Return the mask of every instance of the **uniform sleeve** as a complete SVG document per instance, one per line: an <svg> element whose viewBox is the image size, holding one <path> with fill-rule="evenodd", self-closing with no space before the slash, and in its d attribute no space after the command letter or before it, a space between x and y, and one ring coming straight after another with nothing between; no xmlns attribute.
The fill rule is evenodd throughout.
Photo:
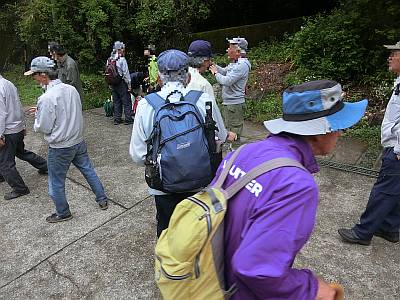
<svg viewBox="0 0 400 300"><path fill-rule="evenodd" d="M392 112L390 112L389 120L392 124L391 129L392 133L396 136L396 143L394 146L394 153L398 155L400 154L400 96L393 93L393 100L391 104L391 108Z"/></svg>
<svg viewBox="0 0 400 300"><path fill-rule="evenodd" d="M226 75L226 68L220 67L219 65L215 65L217 68L217 72L223 75Z"/></svg>
<svg viewBox="0 0 400 300"><path fill-rule="evenodd" d="M233 84L247 74L248 68L248 67L243 64L236 64L231 70L224 75L223 73L217 73L216 72L215 77L218 83L222 85L229 86Z"/></svg>
<svg viewBox="0 0 400 300"><path fill-rule="evenodd" d="M292 265L296 255L308 240L314 226L317 203L317 189L314 183L301 177L291 176L290 183L281 189L284 193L280 196L281 192L273 194L273 205L269 204L256 210L250 218L251 224L243 234L243 239L232 259L232 269L235 276L253 292L257 299L264 299L268 294L268 298L285 299L289 294L291 299L305 299L314 300L318 289L317 279L310 270L302 269L294 269Z"/></svg>
<svg viewBox="0 0 400 300"><path fill-rule="evenodd" d="M211 101L212 103L212 115L213 119L216 123L216 125L218 129L218 131L216 131L216 134L220 140L225 141L227 136L227 131L224 124L221 114L217 105L215 99L211 98L208 93L203 93L199 99L196 105L203 117L204 118L205 118L206 112L205 106L206 102Z"/></svg>
<svg viewBox="0 0 400 300"><path fill-rule="evenodd" d="M78 86L78 83L80 79L79 76L79 72L76 63L72 64L69 64L67 68L67 76L66 81L65 83L69 84L75 87Z"/></svg>
<svg viewBox="0 0 400 300"><path fill-rule="evenodd" d="M128 65L126 60L123 56L122 58L118 59L118 61L117 61L120 73L121 76L128 86L129 89L131 86L131 80Z"/></svg>
<svg viewBox="0 0 400 300"><path fill-rule="evenodd" d="M1 90L0 92L0 135L3 135L5 131L6 111L6 101L4 93Z"/></svg>
<svg viewBox="0 0 400 300"><path fill-rule="evenodd" d="M147 115L146 104L144 98L139 102L134 120L131 138L129 152L131 157L133 161L139 165L144 166L145 159L147 152L147 146L146 141L149 137L149 133L147 132L146 128L148 124L147 123L151 120L146 120Z"/></svg>
<svg viewBox="0 0 400 300"><path fill-rule="evenodd" d="M55 120L56 118L55 109L51 103L52 102L48 101L39 100L38 103L37 108L34 125L34 131L36 132L40 132L45 134L49 134L51 133L54 126Z"/></svg>

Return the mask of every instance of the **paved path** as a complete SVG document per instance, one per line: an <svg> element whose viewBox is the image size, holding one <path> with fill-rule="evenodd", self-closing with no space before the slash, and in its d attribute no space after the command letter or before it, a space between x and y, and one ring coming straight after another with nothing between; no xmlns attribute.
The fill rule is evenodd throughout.
<svg viewBox="0 0 400 300"><path fill-rule="evenodd" d="M37 175L36 171L24 162L17 162L18 168L31 190L31 194L11 201L0 200L0 299L160 299L153 281L153 250L155 242L154 202L148 197L143 175L144 170L134 165L129 158L128 148L132 126L114 126L110 119L105 118L101 109L85 111L86 137L91 158L108 194L113 200L107 211L101 211L97 206L86 182L75 168L71 168L67 181L67 193L74 218L70 221L57 224L47 224L44 218L55 209L47 193L47 178ZM356 221L363 209L374 179L323 167L316 179L320 185L321 200L316 227L311 239L295 261L296 266L311 268L326 279L342 283L345 287L348 299L399 299L400 261L399 245L391 244L375 237L371 247L343 244L336 233L338 226L349 226ZM333 155L326 158L350 163L356 162L365 150L365 145L348 140L343 140ZM46 156L46 146L40 135L29 131L26 141L27 148ZM267 134L261 125L246 124L245 138L249 141L262 138ZM10 188L3 182L0 186L0 196ZM33 120L27 120L30 127Z"/></svg>

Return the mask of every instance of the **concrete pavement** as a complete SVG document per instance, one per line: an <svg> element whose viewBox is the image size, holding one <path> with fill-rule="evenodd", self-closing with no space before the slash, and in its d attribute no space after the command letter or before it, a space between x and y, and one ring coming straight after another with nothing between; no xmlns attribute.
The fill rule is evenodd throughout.
<svg viewBox="0 0 400 300"><path fill-rule="evenodd" d="M47 224L44 218L55 210L53 204L47 193L47 178L37 174L36 170L25 162L18 161L17 166L31 191L30 195L10 201L2 200L2 194L10 189L5 183L0 184L0 283L0 299L161 299L153 280L153 251L155 243L155 211L152 198L148 197L143 168L135 166L130 160L128 149L132 125L114 126L111 120L104 116L102 109L85 111L86 137L90 156L112 202L106 212L99 209L85 180L73 166L69 172L67 182L67 195L74 218L70 221L57 224ZM311 239L294 262L296 266L312 269L327 280L338 282L344 285L347 299L399 299L400 291L399 245L390 243L375 237L371 247L344 244L336 234L338 226L350 226L357 221L364 208L374 179L323 167L316 179L320 186L321 199L316 226ZM365 150L365 145L344 138L333 155L324 158L347 163L357 163ZM28 130L26 141L27 148L46 156L46 145L40 135ZM263 138L266 134L261 125L247 123L244 136L246 141ZM32 119L28 119L28 129L32 124Z"/></svg>

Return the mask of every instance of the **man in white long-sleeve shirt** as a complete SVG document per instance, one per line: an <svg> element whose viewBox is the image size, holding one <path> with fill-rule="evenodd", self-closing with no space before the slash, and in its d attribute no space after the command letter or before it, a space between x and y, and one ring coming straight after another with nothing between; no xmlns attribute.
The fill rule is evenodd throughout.
<svg viewBox="0 0 400 300"><path fill-rule="evenodd" d="M108 209L107 197L102 184L95 171L88 156L87 147L83 137L83 121L82 108L79 94L75 87L61 82L57 77L57 73L54 68L54 61L46 57L38 57L32 60L30 70L24 73L27 75L32 75L34 80L38 82L45 90L44 94L40 96L38 100L34 128L35 131L43 133L45 139L49 145L48 154L49 194L54 202L56 208L56 212L46 218L47 222L52 223L64 221L71 219L72 215L65 194L65 182L67 173L71 163L75 165L86 179L96 196L96 201L101 209Z"/></svg>
<svg viewBox="0 0 400 300"><path fill-rule="evenodd" d="M4 78L0 74L0 182L6 181L13 190L5 194L4 199L8 200L16 198L30 193L29 189L24 182L16 168L15 157L28 162L33 166L38 169L39 174L47 174L47 163L45 159L30 151L26 150L24 145L25 127L24 114L17 90L14 84Z"/></svg>
<svg viewBox="0 0 400 300"><path fill-rule="evenodd" d="M202 73L205 73L211 65L211 58L212 54L210 42L203 40L194 40L190 45L188 49L189 63L189 71L191 78L186 88L188 90L198 90L208 94L212 100L213 114L214 120L221 126L222 132L225 132L226 130L220 111L218 108L214 93L212 86L208 80L202 76ZM236 134L232 132L228 132L229 136L229 139L234 139Z"/></svg>
<svg viewBox="0 0 400 300"><path fill-rule="evenodd" d="M382 163L378 178L371 191L368 203L364 212L361 216L359 224L357 224L350 229L342 228L337 230L344 241L364 245L370 245L373 236L378 236L390 242L395 243L399 242L400 216L400 40L397 44L384 46L391 51L388 59L389 71L397 75L391 97L387 106L381 128L381 143L383 148Z"/></svg>
<svg viewBox="0 0 400 300"><path fill-rule="evenodd" d="M190 75L188 71L188 64L189 58L184 52L173 49L162 52L158 58L159 77L162 84L161 91L157 92L160 97L172 103L180 101L182 97L188 94L189 90L185 87L190 80ZM155 111L145 98L138 104L133 128L129 151L133 161L140 165L144 165L147 152L147 141L152 133L154 116ZM158 190L153 189L149 189L149 193L154 196L156 205L157 215L157 236L159 236L163 230L167 228L171 216L176 205L188 196L195 193L190 191L179 193L172 193L168 194ZM203 118L206 116L206 102L211 101L210 96L203 92L195 104ZM228 134L221 121L217 121L217 126L220 130L216 133L223 142L226 139Z"/></svg>

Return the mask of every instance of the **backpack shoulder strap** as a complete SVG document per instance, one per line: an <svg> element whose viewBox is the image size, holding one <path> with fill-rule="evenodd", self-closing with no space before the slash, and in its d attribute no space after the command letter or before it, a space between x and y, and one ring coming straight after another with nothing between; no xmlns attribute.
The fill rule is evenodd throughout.
<svg viewBox="0 0 400 300"><path fill-rule="evenodd" d="M190 90L184 97L184 101L186 101L195 105L203 93L202 91L192 90Z"/></svg>
<svg viewBox="0 0 400 300"><path fill-rule="evenodd" d="M228 173L234 162L234 161L241 151L245 145L243 145L238 148L238 149L234 151L231 157L226 161L225 166L222 170L216 181L213 185L212 187L214 187L220 189L222 186L228 174Z"/></svg>
<svg viewBox="0 0 400 300"><path fill-rule="evenodd" d="M304 170L307 172L309 171L301 164L297 161L289 158L277 158L265 162L255 167L234 183L225 190L227 200L233 196L244 187L252 180L265 173L277 168L289 166L292 167L296 167Z"/></svg>
<svg viewBox="0 0 400 300"><path fill-rule="evenodd" d="M163 105L166 103L164 99L156 93L152 93L147 95L143 98L153 107L153 109L156 111Z"/></svg>

